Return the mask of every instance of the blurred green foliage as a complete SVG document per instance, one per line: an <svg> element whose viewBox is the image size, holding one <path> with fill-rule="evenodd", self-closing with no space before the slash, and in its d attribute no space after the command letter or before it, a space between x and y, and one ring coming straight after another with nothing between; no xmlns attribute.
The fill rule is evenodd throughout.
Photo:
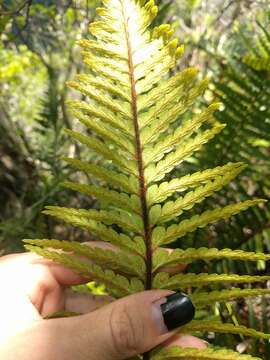
<svg viewBox="0 0 270 360"><path fill-rule="evenodd" d="M95 17L95 9L99 4L98 0L57 1L47 0L20 1L10 0L0 0L0 203L0 253L23 251L21 238L53 238L86 241L90 240L89 234L64 226L45 216L41 212L45 205L54 205L86 208L95 207L95 201L75 193L62 190L60 184L63 179L81 177L86 175L76 174L61 161L61 156L73 156L99 162L98 158L71 143L65 136L63 129L80 126L71 119L66 106L66 99L77 96L65 87L66 81L73 78L75 72L80 72L81 60L75 42L87 33L87 26ZM243 200L248 196L270 198L270 0L241 0L237 1L223 0L157 0L160 11L155 23L168 22L172 23L181 42L186 45L186 53L179 67L196 66L211 79L210 89L205 94L204 102L217 98L224 103L224 110L217 115L227 126L226 130L206 147L200 157L190 159L189 163L179 169L178 173L221 165L229 161L244 161L249 165L243 177L215 197L214 201L223 205L232 200ZM263 208L253 209L230 220L197 232L186 238L186 248L193 245L240 248L251 251L270 251L270 203ZM219 317L225 322L240 322L269 333L269 298L260 298L248 303L243 301L222 306L217 304L208 308L213 317ZM252 353L267 359L270 344L252 340L248 340L236 335L217 335L213 340L210 334L202 334L217 346L234 345L239 351ZM215 262L211 271L262 274L269 272L269 265L259 262L254 265L223 261ZM210 264L199 264L201 270L208 271Z"/></svg>

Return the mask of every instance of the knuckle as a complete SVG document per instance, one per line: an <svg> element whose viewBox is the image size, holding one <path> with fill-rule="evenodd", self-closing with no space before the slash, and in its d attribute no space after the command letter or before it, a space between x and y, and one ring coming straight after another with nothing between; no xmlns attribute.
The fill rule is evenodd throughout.
<svg viewBox="0 0 270 360"><path fill-rule="evenodd" d="M144 328L142 323L139 319L132 316L127 306L125 305L118 307L116 306L112 309L110 317L110 328L112 340L113 348L117 356L127 356L129 357L137 354L141 352L143 339Z"/></svg>

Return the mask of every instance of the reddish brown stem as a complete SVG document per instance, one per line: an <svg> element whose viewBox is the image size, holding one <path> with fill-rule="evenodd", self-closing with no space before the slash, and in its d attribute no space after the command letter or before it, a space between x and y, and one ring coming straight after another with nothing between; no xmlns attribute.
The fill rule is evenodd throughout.
<svg viewBox="0 0 270 360"><path fill-rule="evenodd" d="M144 170L142 154L142 149L140 136L140 132L138 120L137 101L137 96L135 84L134 73L134 66L132 56L132 46L131 46L128 28L128 19L126 16L124 9L123 10L123 16L125 20L125 31L128 53L128 59L129 71L131 87L131 107L134 127L135 139L135 145L136 157L138 165L140 199L141 203L142 215L144 227L144 238L146 246L146 276L145 289L152 289L152 256L151 235L151 231L149 221L149 217L147 204L146 197L146 186L144 174Z"/></svg>
<svg viewBox="0 0 270 360"><path fill-rule="evenodd" d="M138 165L139 181L139 186L140 198L142 214L144 229L144 237L146 248L146 274L145 289L148 290L152 288L152 253L151 234L151 230L149 222L149 216L146 198L146 193L147 189L144 174L144 167L143 162L141 141L140 136L140 132L138 120L137 101L137 96L135 84L134 71L134 66L132 56L132 46L131 46L128 28L128 19L126 15L123 6L123 15L125 23L125 31L128 53L128 59L129 71L131 87L131 107L134 127L135 139L135 145L136 157ZM143 360L150 360L150 352L148 352L143 354Z"/></svg>

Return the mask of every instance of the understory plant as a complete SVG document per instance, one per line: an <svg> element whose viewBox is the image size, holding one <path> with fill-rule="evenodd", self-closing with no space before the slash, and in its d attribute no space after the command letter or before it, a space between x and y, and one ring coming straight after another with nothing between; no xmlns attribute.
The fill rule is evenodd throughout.
<svg viewBox="0 0 270 360"><path fill-rule="evenodd" d="M200 205L202 211L213 204L221 204L225 205L240 199L245 200L254 195L268 199L270 194L270 159L269 155L270 141L270 73L267 69L267 55L270 63L270 32L267 26L269 22L265 25L258 23L253 38L247 38L244 29L237 34L237 43L241 44L240 49L233 45L233 54L223 59L213 85L213 92L217 99L222 102L225 107L225 111L218 111L215 115L218 121L226 123L226 129L204 147L204 151L196 154L197 162L193 162L186 171L194 171L199 169L212 167L232 161L243 161L248 165L242 177L231 185L231 192L228 186ZM199 240L202 244L211 236L215 244L228 247L233 249L252 250L260 251L263 247L267 248L269 240L270 214L270 203L268 202L262 206L252 207L234 217L230 223L226 222L214 224L211 228L211 235L208 228L190 235L193 241ZM236 265L237 271L257 272L256 268L261 271L267 265L263 262L253 263L240 263ZM225 266L235 265L227 261Z"/></svg>
<svg viewBox="0 0 270 360"><path fill-rule="evenodd" d="M26 240L26 248L66 266L85 276L105 285L108 293L114 297L119 298L148 289L163 289L187 291L198 311L216 302L226 302L234 299L266 294L270 292L267 288L251 288L250 284L269 280L270 276L257 276L230 274L188 273L188 264L195 261L207 261L225 259L248 261L269 260L270 255L239 250L209 248L167 249L172 243L184 244L185 235L207 225L229 217L254 205L260 205L264 200L256 199L213 208L189 217L189 210L219 190L237 176L245 166L239 162L200 171L175 178L168 176L226 126L216 121L214 114L221 104L213 103L199 112L194 109L194 102L202 95L208 84L207 79L199 80L196 68L188 68L173 75L173 71L184 50L173 37L173 31L169 24L150 27L159 10L153 0L148 2L132 0L103 0L104 7L96 9L100 19L90 25L90 36L88 40L81 40L82 52L88 70L86 74L81 74L68 84L83 95L83 100L70 100L69 105L72 113L88 131L83 133L68 129L67 134L73 139L93 151L104 160L101 165L66 157L66 162L76 169L88 174L94 181L89 184L66 181L63 186L99 200L96 209L82 209L48 206L44 212L89 232L101 240L113 244L113 248L90 247L76 242L50 239ZM177 347L167 348L158 347L151 352L138 357L152 360L171 359L247 360L256 358L226 349L209 348L204 350ZM234 333L268 339L269 335L238 325L210 320L200 320L195 320L179 329L180 333L209 332ZM184 263L185 273L165 273L164 268L172 267Z"/></svg>

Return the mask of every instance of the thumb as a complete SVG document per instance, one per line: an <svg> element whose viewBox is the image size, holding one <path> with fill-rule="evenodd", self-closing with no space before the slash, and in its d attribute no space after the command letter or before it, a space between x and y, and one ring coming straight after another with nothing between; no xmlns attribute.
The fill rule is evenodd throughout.
<svg viewBox="0 0 270 360"><path fill-rule="evenodd" d="M159 290L151 290L132 295L114 302L86 315L75 317L71 319L72 332L77 335L79 341L75 341L80 348L78 353L82 354L85 350L85 359L83 355L80 359L110 360L123 360L148 351L171 337L173 333L169 331L192 320L194 313L194 309L193 305L187 296L181 293L175 293Z"/></svg>

